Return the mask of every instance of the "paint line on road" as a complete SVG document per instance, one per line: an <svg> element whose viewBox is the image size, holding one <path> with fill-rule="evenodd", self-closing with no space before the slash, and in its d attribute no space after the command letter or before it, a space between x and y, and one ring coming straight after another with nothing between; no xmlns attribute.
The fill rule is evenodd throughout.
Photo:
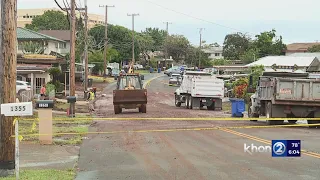
<svg viewBox="0 0 320 180"><path fill-rule="evenodd" d="M222 131L229 133L249 139L259 142L266 144L271 145L271 141L269 140L264 139L254 136L242 133L226 128L227 129L219 129ZM305 150L302 149L301 151L303 155L304 154L312 157L319 158L320 160L320 154L312 152Z"/></svg>
<svg viewBox="0 0 320 180"><path fill-rule="evenodd" d="M147 85L150 85L151 81L152 81L160 77L165 76L163 75L159 75L161 76L157 76L148 80L143 84L143 88L146 88Z"/></svg>

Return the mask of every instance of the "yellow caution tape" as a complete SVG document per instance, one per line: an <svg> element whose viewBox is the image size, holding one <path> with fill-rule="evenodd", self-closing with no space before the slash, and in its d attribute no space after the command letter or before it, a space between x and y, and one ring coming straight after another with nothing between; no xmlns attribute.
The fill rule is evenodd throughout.
<svg viewBox="0 0 320 180"><path fill-rule="evenodd" d="M135 118L120 118L114 117L110 118L102 117L81 117L79 118L53 118L54 121L66 121L85 120L105 121L118 121L116 120L125 121L142 120L151 121L149 120L169 121L238 121L257 120L262 120L262 121L266 120L270 121L281 120L316 120L320 121L320 118L252 118L232 117L227 117L215 118L211 117L201 118L170 118L166 117L152 118L153 117L147 118L143 118L139 117ZM21 118L18 120L23 121L33 121L39 119L37 118Z"/></svg>
<svg viewBox="0 0 320 180"><path fill-rule="evenodd" d="M212 130L231 129L241 129L260 128L275 128L294 127L314 126L320 126L320 122L319 124L304 124L284 125L280 125L260 126L238 126L224 127L218 126L220 127L213 127L195 128L191 128L165 129L161 129L141 130L137 130L119 131L115 131L95 132L84 132L78 133L74 132L66 133L62 133L42 134L36 133L32 134L26 134L22 136L40 136L51 135L55 136L60 135L76 135L95 134L109 134L126 133L130 133L134 132L139 133L160 132L167 132L186 131L193 131ZM13 136L10 137L14 137L14 134Z"/></svg>

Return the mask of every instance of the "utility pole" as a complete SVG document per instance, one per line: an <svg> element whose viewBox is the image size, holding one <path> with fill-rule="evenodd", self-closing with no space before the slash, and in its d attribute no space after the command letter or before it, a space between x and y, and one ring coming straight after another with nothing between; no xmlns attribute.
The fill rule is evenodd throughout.
<svg viewBox="0 0 320 180"><path fill-rule="evenodd" d="M17 23L16 19L17 15L17 0L1 0L1 27L2 25L0 41L1 42L0 57L0 98L1 104L8 103L16 103L16 65L17 63L16 58L17 36L16 32L17 28ZM15 143L14 138L10 138L14 133L14 127L13 123L14 117L5 117L2 115L0 115L1 119L0 124L0 176L7 176L9 171L13 170L15 167Z"/></svg>
<svg viewBox="0 0 320 180"><path fill-rule="evenodd" d="M165 67L166 65L166 59L168 58L168 54L167 43L169 35L168 28L169 28L169 24L173 24L170 22L164 22L166 25L166 33L167 33L166 37L165 52Z"/></svg>
<svg viewBox="0 0 320 180"><path fill-rule="evenodd" d="M110 6L106 5L99 5L99 7L105 7L105 37L104 42L105 40L104 49L104 77L108 75L106 73L107 65L107 54L108 38L108 28L107 30L108 24L108 7L115 7L114 5Z"/></svg>
<svg viewBox="0 0 320 180"><path fill-rule="evenodd" d="M84 1L85 7L85 18L84 16L85 24L85 34L84 39L85 37L84 41L85 45L84 56L84 60L85 62L84 61L85 66L84 71L84 92L85 90L84 96L85 100L87 98L87 94L86 92L88 88L88 22L87 5L87 0Z"/></svg>
<svg viewBox="0 0 320 180"><path fill-rule="evenodd" d="M200 40L199 51L200 49L199 54L199 63L198 67L200 70L201 60L201 56L202 42L202 30L206 29L204 28L198 28L200 29L199 32L200 36Z"/></svg>
<svg viewBox="0 0 320 180"><path fill-rule="evenodd" d="M127 16L132 16L132 64L136 63L135 62L134 51L134 18L135 16L139 16L139 14L127 14Z"/></svg>
<svg viewBox="0 0 320 180"><path fill-rule="evenodd" d="M71 31L70 50L70 72L69 70L70 76L70 96L75 96L75 52L76 34L76 18L75 9L76 11L75 4L75 0L71 0L70 5L71 3L71 18L70 16L71 22L70 20L71 26ZM74 116L75 114L75 103L70 103L70 115Z"/></svg>

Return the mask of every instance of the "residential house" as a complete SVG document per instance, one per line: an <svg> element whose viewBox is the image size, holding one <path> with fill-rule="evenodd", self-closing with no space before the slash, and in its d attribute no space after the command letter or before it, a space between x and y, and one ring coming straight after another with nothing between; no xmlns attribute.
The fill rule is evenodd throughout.
<svg viewBox="0 0 320 180"><path fill-rule="evenodd" d="M63 55L65 55L69 53L70 51L70 46L71 34L69 30L42 30L38 33L44 34L51 37L65 41L65 43L62 43L56 42L55 46L59 48L59 53Z"/></svg>
<svg viewBox="0 0 320 180"><path fill-rule="evenodd" d="M223 47L211 47L209 48L203 49L203 52L207 54L208 54L210 59L223 59L224 57L222 55L223 51Z"/></svg>
<svg viewBox="0 0 320 180"><path fill-rule="evenodd" d="M32 88L31 92L32 95L38 93L42 85L47 83L51 81L51 77L48 71L51 67L62 67L59 65L67 63L63 56L60 56L59 53L61 52L59 47L60 46L56 47L56 43L66 43L65 41L46 35L37 32L22 28L17 28L18 51L17 60L17 75L21 79L30 82ZM34 44L42 45L39 47L44 48L42 54L34 54L29 55L29 54L25 52L26 48L24 43L29 43ZM58 54L59 56L48 55L50 54Z"/></svg>
<svg viewBox="0 0 320 180"><path fill-rule="evenodd" d="M17 12L17 17L18 15L17 22L17 26L20 27L25 27L26 24L30 24L32 23L32 19L37 16L43 15L45 11L53 10L56 11L60 11L64 13L65 15L68 13L57 8L42 8L40 9L18 9ZM105 21L104 20L104 15L92 14L88 13L88 27L89 29L95 26L96 25L104 25ZM76 13L78 17L80 16L80 12L78 11L76 11Z"/></svg>
<svg viewBox="0 0 320 180"><path fill-rule="evenodd" d="M34 44L39 44L42 46L43 50L44 51L40 54L49 54L56 53L60 54L61 53L65 53L67 49L66 41L50 36L24 28L17 28L18 51L17 53L20 54L24 54L25 49L27 48L22 46L25 44L30 42Z"/></svg>
<svg viewBox="0 0 320 180"><path fill-rule="evenodd" d="M265 69L265 71L271 71L275 69L283 71L288 71L288 72L292 71L293 67L296 66L297 70L300 70L307 73L308 69L314 69L314 66L318 66L319 58L315 57L305 57L285 56L266 56L268 57L263 57L252 63L245 65L247 67L251 67L257 65L263 65Z"/></svg>
<svg viewBox="0 0 320 180"><path fill-rule="evenodd" d="M291 43L293 44L288 44L286 49L285 51L285 55L288 56L294 53L306 53L308 52L308 48L310 48L315 45L320 45L320 43Z"/></svg>

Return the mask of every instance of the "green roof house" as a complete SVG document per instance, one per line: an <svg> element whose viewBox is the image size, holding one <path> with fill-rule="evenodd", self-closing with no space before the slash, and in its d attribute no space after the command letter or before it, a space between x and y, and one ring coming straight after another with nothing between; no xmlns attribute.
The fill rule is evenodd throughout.
<svg viewBox="0 0 320 180"><path fill-rule="evenodd" d="M18 51L18 54L32 53L39 54L48 54L52 53L65 54L69 52L69 51L66 47L66 41L50 36L24 28L17 28Z"/></svg>

